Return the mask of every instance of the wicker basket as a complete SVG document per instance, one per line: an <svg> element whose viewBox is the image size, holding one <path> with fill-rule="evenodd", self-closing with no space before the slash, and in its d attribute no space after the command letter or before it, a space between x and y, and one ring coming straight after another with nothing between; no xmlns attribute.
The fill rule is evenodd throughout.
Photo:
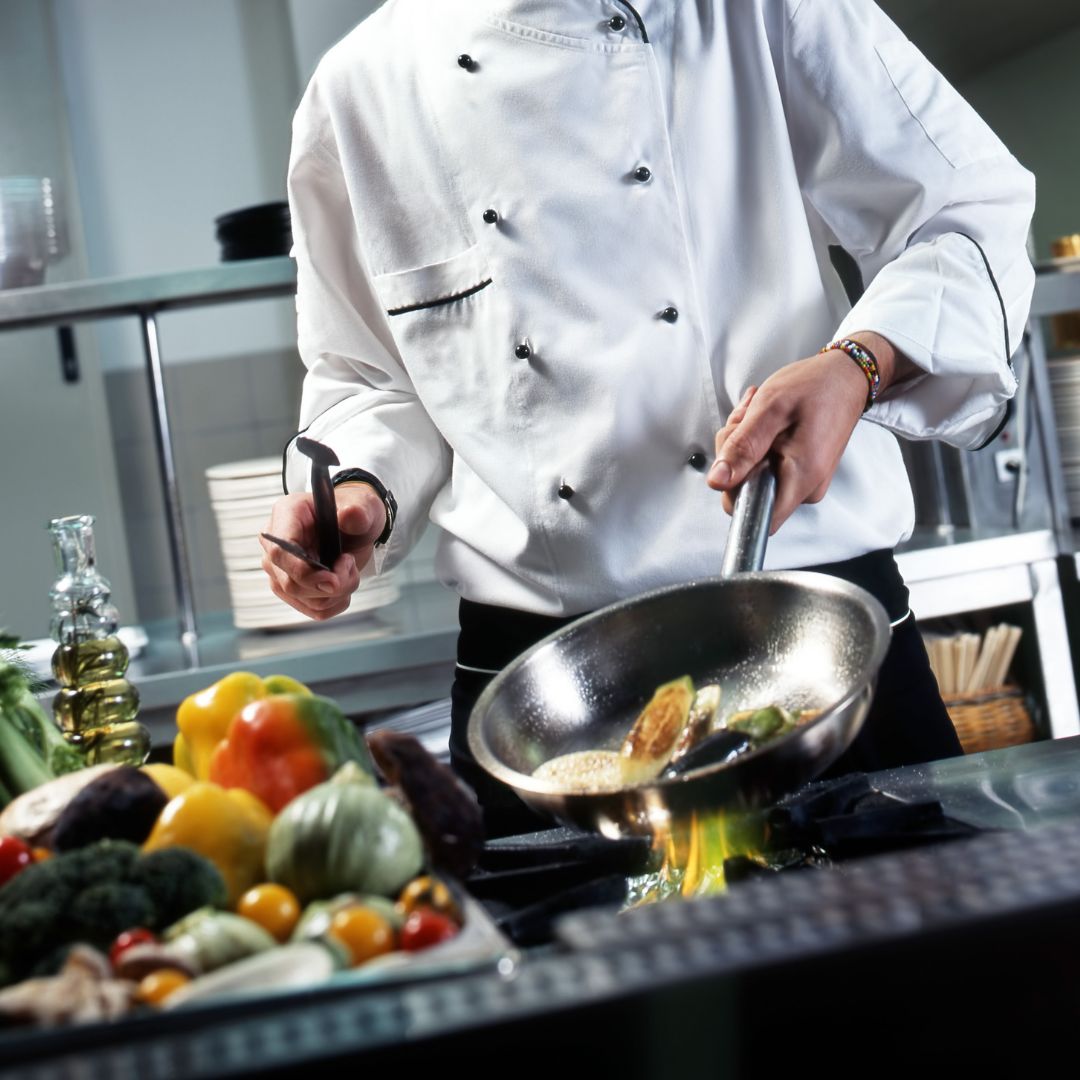
<svg viewBox="0 0 1080 1080"><path fill-rule="evenodd" d="M944 701L965 753L972 753L1032 742L1036 737L1036 727L1026 703L1022 689L1014 686L1005 686L976 693L945 697Z"/></svg>

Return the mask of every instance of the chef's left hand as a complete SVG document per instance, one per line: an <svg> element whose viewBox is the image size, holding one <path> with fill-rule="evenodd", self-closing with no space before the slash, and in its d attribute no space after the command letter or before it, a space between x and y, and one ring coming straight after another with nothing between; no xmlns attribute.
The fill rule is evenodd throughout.
<svg viewBox="0 0 1080 1080"><path fill-rule="evenodd" d="M751 387L716 437L716 459L708 475L708 485L722 492L725 510L732 513L734 493L753 467L768 455L774 458L777 476L777 493L770 534L774 534L799 505L823 500L841 457L866 404L868 385L866 376L847 354L834 350L786 365L756 387ZM870 349L878 361L882 389L918 372L916 366L881 336L869 332L849 335Z"/></svg>

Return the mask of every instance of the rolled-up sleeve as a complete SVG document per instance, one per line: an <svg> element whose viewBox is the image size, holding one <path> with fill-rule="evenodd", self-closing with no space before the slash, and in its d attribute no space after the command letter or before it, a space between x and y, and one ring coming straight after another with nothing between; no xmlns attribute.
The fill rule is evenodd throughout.
<svg viewBox="0 0 1080 1080"><path fill-rule="evenodd" d="M858 263L867 288L837 329L837 337L870 330L892 341L923 373L884 392L866 417L910 439L938 438L965 449L978 447L997 430L1016 383L1010 362L1027 318L1035 278L1026 247L1034 203L1034 178L1013 157L985 123L888 18L869 0L791 0L787 12L783 71L785 104L799 178L809 210Z"/></svg>
<svg viewBox="0 0 1080 1080"><path fill-rule="evenodd" d="M346 180L333 144L332 131L320 106L318 84L312 83L294 118L288 186L297 273L297 322L299 351L306 368L300 416L301 432L333 448L343 468L363 468L378 476L395 495L399 512L386 547L377 548L371 573L390 568L406 555L424 529L432 501L449 474L450 452L419 400L398 351L375 290L355 224ZM284 453L283 483L288 492L309 488L310 463L290 441Z"/></svg>

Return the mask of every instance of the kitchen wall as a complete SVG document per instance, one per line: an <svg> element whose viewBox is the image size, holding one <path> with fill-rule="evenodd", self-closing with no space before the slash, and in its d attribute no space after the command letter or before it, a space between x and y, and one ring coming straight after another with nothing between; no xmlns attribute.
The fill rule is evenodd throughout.
<svg viewBox="0 0 1080 1080"><path fill-rule="evenodd" d="M0 334L0 486L4 509L0 516L0 624L27 639L46 636L49 619L48 591L56 575L45 525L51 517L89 513L97 519L96 534L102 567L111 579L117 604L130 615L135 607L103 382L92 332L81 328L75 335L80 360L78 382L62 378L56 330L34 329ZM50 6L37 0L5 0L0 7L0 176L47 176L54 180L60 200L76 187L68 140L68 120L58 78L58 61ZM48 281L72 281L86 277L86 256L77 207L66 202L69 251L48 267Z"/></svg>
<svg viewBox="0 0 1080 1080"><path fill-rule="evenodd" d="M1080 66L1080 27L1054 37L1017 56L961 83L959 89L990 123L1020 161L1036 174L1038 182L1038 204L1034 224L1036 250L1039 258L1049 257L1051 239L1080 231Z"/></svg>
<svg viewBox="0 0 1080 1080"><path fill-rule="evenodd" d="M377 5L369 0L231 0L227 3L176 4L163 0L55 0L64 94L71 117L72 143L91 277L148 274L213 264L219 260L213 218L228 210L284 198L292 112L320 55ZM284 442L295 432L303 368L295 349L294 309L287 299L162 314L159 321L186 533L194 566L196 610L213 612L228 607L224 568L204 478L209 465L280 454ZM103 323L92 329L101 351L137 606L142 622L174 615L175 604L141 344L134 321ZM432 580L434 529L402 570L404 580Z"/></svg>

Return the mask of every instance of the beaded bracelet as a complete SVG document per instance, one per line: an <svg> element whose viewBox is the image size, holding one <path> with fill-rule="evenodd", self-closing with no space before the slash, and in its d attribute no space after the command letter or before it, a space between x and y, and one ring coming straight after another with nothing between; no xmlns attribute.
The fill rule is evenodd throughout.
<svg viewBox="0 0 1080 1080"><path fill-rule="evenodd" d="M867 378L869 386L866 404L863 411L866 412L875 402L880 386L880 372L876 359L871 351L864 346L853 340L845 338L836 340L823 347L819 352L824 353L834 350L842 351L854 361Z"/></svg>

